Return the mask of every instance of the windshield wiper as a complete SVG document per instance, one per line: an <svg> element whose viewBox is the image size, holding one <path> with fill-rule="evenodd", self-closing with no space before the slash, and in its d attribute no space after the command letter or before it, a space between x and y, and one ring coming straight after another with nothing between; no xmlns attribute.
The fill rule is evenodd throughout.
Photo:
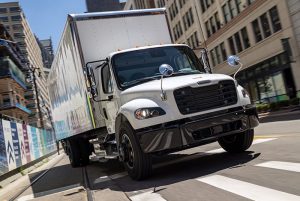
<svg viewBox="0 0 300 201"><path fill-rule="evenodd" d="M127 82L125 82L121 85L126 86L134 85L146 82L159 79L161 77L159 76L153 76L151 77L146 77L142 78Z"/></svg>
<svg viewBox="0 0 300 201"><path fill-rule="evenodd" d="M182 71L180 72L179 70L178 72L174 72L171 76L185 75L196 74L203 74L203 72L199 71Z"/></svg>

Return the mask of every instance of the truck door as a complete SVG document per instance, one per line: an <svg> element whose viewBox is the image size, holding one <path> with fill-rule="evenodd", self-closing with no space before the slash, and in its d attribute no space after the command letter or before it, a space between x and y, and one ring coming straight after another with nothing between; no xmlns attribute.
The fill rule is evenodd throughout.
<svg viewBox="0 0 300 201"><path fill-rule="evenodd" d="M115 120L118 109L118 105L116 97L116 93L114 90L112 76L109 66L108 62L107 64L100 69L101 73L100 72L99 85L99 89L98 89L100 93L101 103L103 115L105 118L105 122L109 133L114 133L115 131Z"/></svg>

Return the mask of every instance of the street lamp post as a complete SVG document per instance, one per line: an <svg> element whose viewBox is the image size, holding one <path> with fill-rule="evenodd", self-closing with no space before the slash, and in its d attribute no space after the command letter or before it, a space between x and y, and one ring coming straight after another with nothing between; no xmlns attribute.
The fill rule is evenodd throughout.
<svg viewBox="0 0 300 201"><path fill-rule="evenodd" d="M43 128L44 128L43 116L42 113L41 109L40 104L38 93L37 85L36 80L36 76L35 74L36 70L41 70L38 68L36 68L32 66L30 67L29 65L29 68L28 68L31 75L32 75L32 79L30 80L26 80L30 82L31 81L33 82L33 86L35 91L36 98L38 110L40 122L40 127ZM41 75L39 71L38 73L38 77L42 76Z"/></svg>

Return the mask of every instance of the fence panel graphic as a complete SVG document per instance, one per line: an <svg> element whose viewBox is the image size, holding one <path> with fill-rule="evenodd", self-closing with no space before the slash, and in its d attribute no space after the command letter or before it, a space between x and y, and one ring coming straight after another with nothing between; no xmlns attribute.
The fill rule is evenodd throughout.
<svg viewBox="0 0 300 201"><path fill-rule="evenodd" d="M37 159L49 153L55 151L56 147L55 137L53 132L48 131L22 124L0 119L0 176L10 171L28 163Z"/></svg>

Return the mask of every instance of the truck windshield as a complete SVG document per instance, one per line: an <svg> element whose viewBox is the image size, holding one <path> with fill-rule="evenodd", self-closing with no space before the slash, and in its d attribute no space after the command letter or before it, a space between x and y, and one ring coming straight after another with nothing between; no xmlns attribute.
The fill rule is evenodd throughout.
<svg viewBox="0 0 300 201"><path fill-rule="evenodd" d="M195 74L204 73L205 71L200 61L189 47L185 46L164 46L166 47L161 47L145 49L133 51L117 54L112 57L112 63L117 80L119 86L123 89L125 89L141 83L160 78L159 66L163 64L168 64L173 67L174 71L174 75L172 76L177 76L189 74Z"/></svg>

